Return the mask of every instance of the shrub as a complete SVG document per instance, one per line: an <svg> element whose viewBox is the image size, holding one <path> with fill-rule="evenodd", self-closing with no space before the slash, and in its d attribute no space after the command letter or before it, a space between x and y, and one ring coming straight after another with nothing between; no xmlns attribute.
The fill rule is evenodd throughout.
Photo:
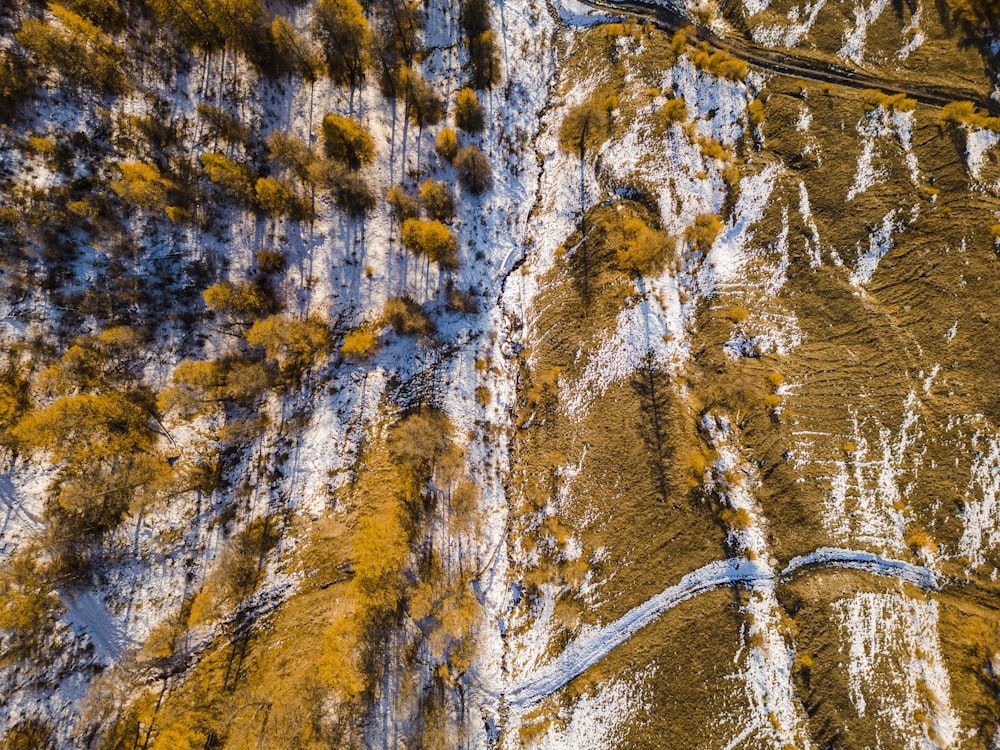
<svg viewBox="0 0 1000 750"><path fill-rule="evenodd" d="M723 226L718 216L711 214L704 214L696 217L694 225L690 226L685 229L684 235L693 248L704 254L708 252Z"/></svg>
<svg viewBox="0 0 1000 750"><path fill-rule="evenodd" d="M469 145L457 153L455 164L458 170L459 181L466 190L475 195L481 194L491 188L493 183L491 169L489 161L483 152L475 145Z"/></svg>
<svg viewBox="0 0 1000 750"><path fill-rule="evenodd" d="M396 220L401 222L418 217L418 208L417 201L412 197L399 185L394 185L387 192L386 198L392 210L393 215Z"/></svg>
<svg viewBox="0 0 1000 750"><path fill-rule="evenodd" d="M352 330L345 335L341 348L342 356L361 361L365 360L374 355L378 349L378 340L374 332L369 327L360 327Z"/></svg>
<svg viewBox="0 0 1000 750"><path fill-rule="evenodd" d="M370 43L370 33L368 23L361 5L354 0L319 0L314 9L312 27L314 35L321 45L328 75L335 83L354 86L364 79L368 47Z"/></svg>
<svg viewBox="0 0 1000 750"><path fill-rule="evenodd" d="M444 183L427 180L421 185L421 200L425 211L430 218L438 221L447 222L453 218L455 209L454 202L448 188Z"/></svg>
<svg viewBox="0 0 1000 750"><path fill-rule="evenodd" d="M390 326L398 335L417 336L429 336L434 332L435 326L429 318L412 299L405 297L389 299L386 303L383 310L383 317L384 323Z"/></svg>
<svg viewBox="0 0 1000 750"><path fill-rule="evenodd" d="M456 123L459 128L468 132L480 132L484 127L485 122L483 110L476 94L472 89L464 88L459 91L456 100Z"/></svg>
<svg viewBox="0 0 1000 750"><path fill-rule="evenodd" d="M369 163L374 160L375 155L374 142L364 126L356 119L343 117L334 113L330 113L323 118L322 127L327 156L332 158L356 170L364 163Z"/></svg>
<svg viewBox="0 0 1000 750"><path fill-rule="evenodd" d="M664 105L660 111L660 115L665 123L668 125L675 123L684 123L688 118L688 112L684 98L674 98L668 100Z"/></svg>
<svg viewBox="0 0 1000 750"><path fill-rule="evenodd" d="M447 226L436 220L424 221L416 219L408 219L403 223L402 236L403 244L410 250L420 255L425 255L431 260L437 262L443 267L453 269L458 267L457 248L457 241L455 235Z"/></svg>
<svg viewBox="0 0 1000 750"><path fill-rule="evenodd" d="M435 141L435 151L441 158L450 163L453 162L458 152L458 141L455 132L451 129L446 127L441 129Z"/></svg>

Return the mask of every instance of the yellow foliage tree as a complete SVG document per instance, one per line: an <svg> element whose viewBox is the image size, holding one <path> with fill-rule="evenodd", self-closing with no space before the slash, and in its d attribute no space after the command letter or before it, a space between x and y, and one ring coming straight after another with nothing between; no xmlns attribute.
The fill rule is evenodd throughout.
<svg viewBox="0 0 1000 750"><path fill-rule="evenodd" d="M174 184L162 177L155 164L142 162L121 162L116 165L123 179L111 181L111 189L126 202L137 207L149 210L164 210L167 202L167 192Z"/></svg>
<svg viewBox="0 0 1000 750"><path fill-rule="evenodd" d="M297 377L310 367L318 356L329 350L329 330L322 320L315 317L300 319L291 318L281 315L273 315L256 321L247 334L246 338L249 345L263 347L268 358L276 363L286 377Z"/></svg>
<svg viewBox="0 0 1000 750"><path fill-rule="evenodd" d="M401 236L404 245L410 250L418 254L427 256L431 260L439 263L442 267L453 269L458 267L457 240L453 232L441 222L436 220L429 220L407 219L403 225Z"/></svg>

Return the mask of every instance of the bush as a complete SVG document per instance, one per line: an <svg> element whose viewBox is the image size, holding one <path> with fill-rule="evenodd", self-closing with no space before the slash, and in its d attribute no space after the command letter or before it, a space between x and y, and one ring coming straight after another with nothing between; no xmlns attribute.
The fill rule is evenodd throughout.
<svg viewBox="0 0 1000 750"><path fill-rule="evenodd" d="M484 113L476 94L472 89L464 88L459 91L456 100L456 123L459 128L468 132L479 132L483 130L485 124Z"/></svg>
<svg viewBox="0 0 1000 750"><path fill-rule="evenodd" d="M370 33L368 23L361 5L354 0L319 0L314 9L312 26L313 32L323 51L327 74L337 84L355 86L364 79L368 48L370 44Z"/></svg>
<svg viewBox="0 0 1000 750"><path fill-rule="evenodd" d="M455 208L453 199L444 183L427 180L421 185L421 200L425 211L431 219L443 222L449 221L453 218Z"/></svg>
<svg viewBox="0 0 1000 750"><path fill-rule="evenodd" d="M457 241L453 232L440 222L435 220L425 221L414 219L409 219L404 222L402 230L402 242L410 250L420 255L425 255L431 260L437 262L443 267L453 269L458 267L457 248Z"/></svg>
<svg viewBox="0 0 1000 750"><path fill-rule="evenodd" d="M375 155L374 142L364 126L356 119L343 117L334 113L330 113L323 118L322 129L327 156L332 158L356 170L364 163L373 162Z"/></svg>
<svg viewBox="0 0 1000 750"><path fill-rule="evenodd" d="M384 306L383 315L384 323L390 326L398 335L417 336L429 336L434 332L435 328L434 324L415 302L407 297L389 299Z"/></svg>
<svg viewBox="0 0 1000 750"><path fill-rule="evenodd" d="M715 214L705 214L696 217L694 225L687 227L684 233L685 238L693 248L704 254L708 252L723 227L721 220Z"/></svg>
<svg viewBox="0 0 1000 750"><path fill-rule="evenodd" d="M441 158L450 163L453 162L458 152L458 141L455 132L451 129L446 127L441 129L435 141L435 151Z"/></svg>
<svg viewBox="0 0 1000 750"><path fill-rule="evenodd" d="M347 333L344 338L341 348L342 356L361 361L365 360L374 355L378 349L378 340L374 332L369 327L359 327Z"/></svg>
<svg viewBox="0 0 1000 750"><path fill-rule="evenodd" d="M399 185L394 185L387 192L386 198L392 210L393 215L396 220L401 222L418 217L418 208L417 201L412 197Z"/></svg>
<svg viewBox="0 0 1000 750"><path fill-rule="evenodd" d="M493 183L490 164L488 159L476 145L469 145L457 153L455 164L458 170L459 181L466 190L475 195L482 194L491 188Z"/></svg>

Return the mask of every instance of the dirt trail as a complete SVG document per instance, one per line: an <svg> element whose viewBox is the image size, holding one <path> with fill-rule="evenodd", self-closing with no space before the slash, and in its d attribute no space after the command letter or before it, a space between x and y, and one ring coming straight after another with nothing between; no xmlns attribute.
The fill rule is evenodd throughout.
<svg viewBox="0 0 1000 750"><path fill-rule="evenodd" d="M785 75L862 90L877 89L890 94L903 94L921 103L937 107L960 101L972 101L978 108L1000 115L1000 103L991 100L981 92L954 87L934 86L919 86L812 58L760 46L745 40L723 37L695 22L682 12L670 6L641 0L580 0L586 5L605 12L626 13L652 23L659 28L671 32L686 28L688 35L758 67Z"/></svg>

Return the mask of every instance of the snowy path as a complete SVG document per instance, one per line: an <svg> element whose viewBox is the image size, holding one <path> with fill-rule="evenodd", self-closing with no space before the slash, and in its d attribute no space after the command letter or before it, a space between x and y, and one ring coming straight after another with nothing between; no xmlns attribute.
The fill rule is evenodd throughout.
<svg viewBox="0 0 1000 750"><path fill-rule="evenodd" d="M508 693L507 702L511 707L526 708L540 701L598 662L619 645L654 621L664 612L695 595L734 583L765 582L773 580L767 567L757 562L739 558L710 563L684 576L679 583L666 589L603 628L591 628L585 631L554 660L541 669L531 674L530 678Z"/></svg>
<svg viewBox="0 0 1000 750"><path fill-rule="evenodd" d="M930 569L862 551L823 547L810 554L793 558L777 577L765 563L741 558L733 558L710 563L684 576L679 583L666 589L606 626L588 628L559 655L547 665L533 672L506 694L507 705L518 710L527 709L555 692L601 660L633 635L653 622L664 612L696 595L735 583L754 584L772 584L812 566L852 569L899 579L926 589L939 589L941 576Z"/></svg>

